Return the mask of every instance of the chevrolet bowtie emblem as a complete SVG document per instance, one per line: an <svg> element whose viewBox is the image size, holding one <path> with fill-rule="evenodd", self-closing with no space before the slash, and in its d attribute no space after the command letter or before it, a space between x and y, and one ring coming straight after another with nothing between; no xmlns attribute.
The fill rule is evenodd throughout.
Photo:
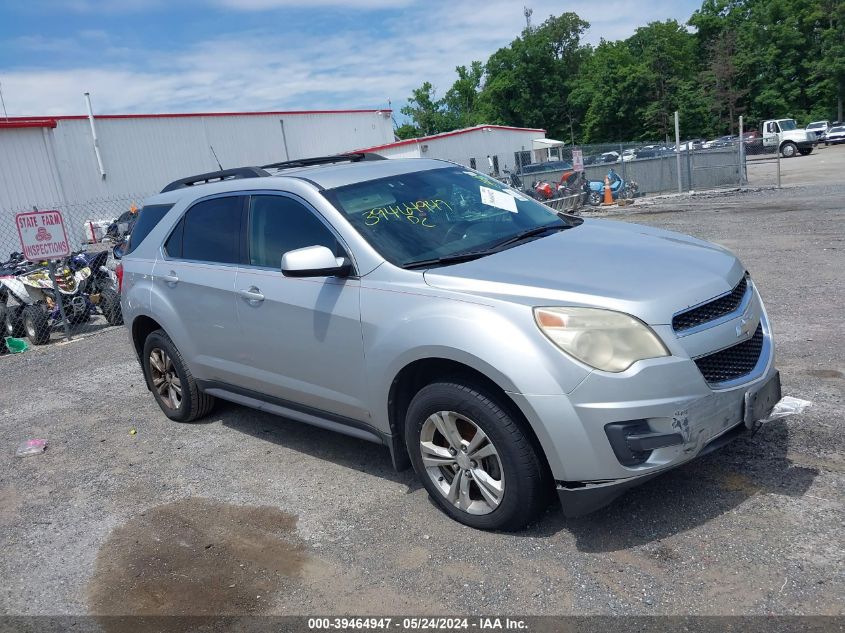
<svg viewBox="0 0 845 633"><path fill-rule="evenodd" d="M739 338L750 333L751 316L743 316L740 321L740 322L736 327L736 334L737 338Z"/></svg>

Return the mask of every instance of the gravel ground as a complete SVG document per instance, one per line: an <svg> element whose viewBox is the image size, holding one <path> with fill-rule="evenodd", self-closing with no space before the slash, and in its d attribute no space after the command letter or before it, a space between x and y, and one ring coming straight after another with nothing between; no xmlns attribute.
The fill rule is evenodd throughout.
<svg viewBox="0 0 845 633"><path fill-rule="evenodd" d="M818 187L673 198L636 206L619 219L677 230L722 243L740 255L759 285L773 321L785 393L814 402L805 414L766 425L760 432L641 486L592 516L570 521L554 508L528 530L515 535L478 532L451 522L433 506L410 472L393 473L386 449L223 402L201 423L183 426L166 420L149 395L123 328L107 328L88 338L0 359L0 578L0 612L7 614L243 614L491 613L544 614L843 614L845 579L843 572L843 412L845 344L841 319L845 309L845 187ZM48 437L48 452L20 460L12 456L20 440Z"/></svg>

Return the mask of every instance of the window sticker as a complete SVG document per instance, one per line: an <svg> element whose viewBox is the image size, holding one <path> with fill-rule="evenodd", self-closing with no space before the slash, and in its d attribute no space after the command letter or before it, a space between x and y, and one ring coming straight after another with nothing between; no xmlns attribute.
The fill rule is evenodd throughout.
<svg viewBox="0 0 845 633"><path fill-rule="evenodd" d="M489 206L493 206L514 213L518 213L515 199L512 195L482 186L480 186L480 192L481 202Z"/></svg>

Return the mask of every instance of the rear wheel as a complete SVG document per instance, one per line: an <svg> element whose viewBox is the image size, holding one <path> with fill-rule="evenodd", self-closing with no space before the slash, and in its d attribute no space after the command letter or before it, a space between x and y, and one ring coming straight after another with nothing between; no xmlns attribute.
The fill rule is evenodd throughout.
<svg viewBox="0 0 845 633"><path fill-rule="evenodd" d="M39 304L24 306L22 313L22 321L24 330L27 337L34 345L41 345L45 344L49 341L51 329L49 323L49 318L47 313Z"/></svg>
<svg viewBox="0 0 845 633"><path fill-rule="evenodd" d="M518 530L537 516L548 499L543 464L529 439L509 411L501 406L481 388L466 384L444 382L431 384L421 389L413 399L407 411L405 441L415 471L435 503L451 518L474 528L492 530Z"/></svg>
<svg viewBox="0 0 845 633"><path fill-rule="evenodd" d="M785 142L781 147L781 153L784 158L790 158L795 156L798 150L797 146L791 142Z"/></svg>
<svg viewBox="0 0 845 633"><path fill-rule="evenodd" d="M156 330L149 335L145 341L143 355L143 367L147 384L160 407L167 417L177 422L191 422L204 416L210 411L214 403L214 398L203 393L199 388L190 370L176 347L163 330Z"/></svg>
<svg viewBox="0 0 845 633"><path fill-rule="evenodd" d="M600 193L596 191L592 191L589 193L588 200L589 204L593 206L599 206L602 201L602 197Z"/></svg>
<svg viewBox="0 0 845 633"><path fill-rule="evenodd" d="M119 294L113 290L108 288L101 291L100 296L100 307L107 321L111 325L123 325L123 320Z"/></svg>

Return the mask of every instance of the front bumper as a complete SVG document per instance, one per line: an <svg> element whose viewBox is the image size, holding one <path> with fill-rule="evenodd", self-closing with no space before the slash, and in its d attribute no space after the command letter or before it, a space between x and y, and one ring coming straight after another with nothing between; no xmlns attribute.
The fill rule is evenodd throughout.
<svg viewBox="0 0 845 633"><path fill-rule="evenodd" d="M659 474L718 448L746 430L746 394L755 392L772 380L778 380L774 362L774 348L765 311L755 291L750 311L687 336L677 336L669 325L654 328L670 349L671 356L640 361L624 372L616 374L594 371L569 394L556 396L511 395L534 427L544 448L566 515L584 514L608 503L629 488L638 485ZM758 315L765 341L756 368L745 377L716 385L708 384L692 358L721 347L718 341L735 340L747 320L747 314ZM621 458L617 442L615 451L607 427L636 424L633 446L651 448L638 463Z"/></svg>

